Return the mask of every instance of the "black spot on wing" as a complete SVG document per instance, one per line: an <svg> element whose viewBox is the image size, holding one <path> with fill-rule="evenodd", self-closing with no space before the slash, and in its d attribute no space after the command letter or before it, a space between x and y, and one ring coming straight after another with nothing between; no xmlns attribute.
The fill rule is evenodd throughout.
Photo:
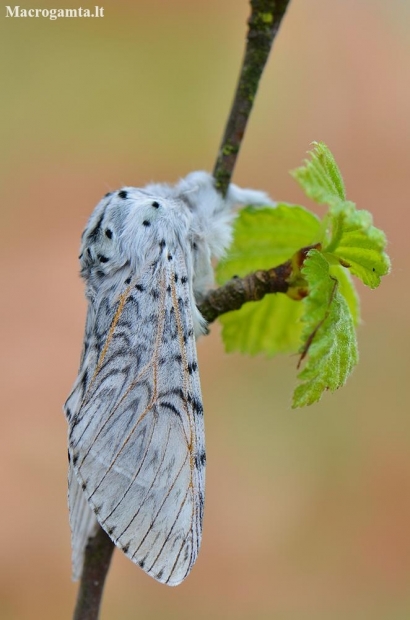
<svg viewBox="0 0 410 620"><path fill-rule="evenodd" d="M206 463L206 455L205 451L200 452L202 453L196 454L195 459L195 463L197 468L200 469L204 467Z"/></svg>
<svg viewBox="0 0 410 620"><path fill-rule="evenodd" d="M184 553L184 562L187 562L190 551L190 547L187 545L186 545Z"/></svg>
<svg viewBox="0 0 410 620"><path fill-rule="evenodd" d="M131 295L126 299L126 304L131 304L129 305L138 304L136 298Z"/></svg>
<svg viewBox="0 0 410 620"><path fill-rule="evenodd" d="M88 239L90 242L94 242L98 236L100 231L104 215L105 214L102 214L99 219L96 225L88 235ZM88 251L88 252L90 256L89 249Z"/></svg>
<svg viewBox="0 0 410 620"><path fill-rule="evenodd" d="M198 493L199 507L199 516L201 527L202 527L203 518L204 510L204 496L202 492L201 491Z"/></svg>
<svg viewBox="0 0 410 620"><path fill-rule="evenodd" d="M194 413L196 413L198 415L203 415L203 408L202 404L200 400L196 398L192 398L192 406Z"/></svg>
<svg viewBox="0 0 410 620"><path fill-rule="evenodd" d="M192 375L197 369L198 367L196 362L191 363L193 364L188 364L187 367L188 373Z"/></svg>
<svg viewBox="0 0 410 620"><path fill-rule="evenodd" d="M82 394L84 396L86 390L88 379L88 373L87 368L84 372L84 373L81 380Z"/></svg>

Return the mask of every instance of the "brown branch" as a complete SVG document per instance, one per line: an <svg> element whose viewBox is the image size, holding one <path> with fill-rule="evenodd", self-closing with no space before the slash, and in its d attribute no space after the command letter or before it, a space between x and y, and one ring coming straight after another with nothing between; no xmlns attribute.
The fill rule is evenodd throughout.
<svg viewBox="0 0 410 620"><path fill-rule="evenodd" d="M244 303L252 301L260 301L267 293L286 293L289 288L289 278L292 272L292 266L290 260L285 263L275 268L268 270L260 270L253 273L249 274L243 278L235 277L219 288L214 290L209 291L205 298L198 307L201 313L209 324L218 317L224 313L240 309Z"/></svg>
<svg viewBox="0 0 410 620"><path fill-rule="evenodd" d="M95 536L89 539L86 548L85 553L83 570L73 620L98 620L99 612L102 597L105 579L107 574L114 549L114 544L103 529L99 528Z"/></svg>
<svg viewBox="0 0 410 620"><path fill-rule="evenodd" d="M209 324L221 315L228 312L240 309L245 302L260 301L266 294L279 293L284 293L296 300L302 300L308 293L306 282L301 273L301 269L308 253L312 249L321 249L321 244L317 243L300 249L287 261L268 270L259 270L247 275L243 278L235 277L217 289L209 291L203 300L197 307Z"/></svg>
<svg viewBox="0 0 410 620"><path fill-rule="evenodd" d="M236 93L214 171L217 189L225 196L231 178L262 73L268 57L273 41L290 0L250 0L251 12L246 49ZM89 540L85 553L84 567L73 620L97 620L105 580L109 567L114 545L101 527L95 537ZM280 268L266 272L259 271L243 279L235 279L216 291L211 291L200 306L200 310L209 322L224 312L238 308L246 301L259 299L268 292L275 292L274 287L284 286L284 276L280 274Z"/></svg>
<svg viewBox="0 0 410 620"><path fill-rule="evenodd" d="M216 187L222 195L226 194L233 172L257 91L262 73L270 52L275 37L290 0L250 0L251 8L251 15L248 21L249 26L245 53L235 95L213 173L216 183Z"/></svg>

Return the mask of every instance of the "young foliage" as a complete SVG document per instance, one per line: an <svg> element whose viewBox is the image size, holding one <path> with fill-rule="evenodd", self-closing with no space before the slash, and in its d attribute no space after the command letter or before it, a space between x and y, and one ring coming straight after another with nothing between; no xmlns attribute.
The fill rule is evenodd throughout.
<svg viewBox="0 0 410 620"><path fill-rule="evenodd" d="M311 404L320 399L324 390L334 390L343 385L358 360L358 355L356 335L353 317L346 299L340 289L338 280L330 274L330 266L324 255L316 250L311 250L305 260L302 272L306 278L309 288L309 295L303 300L304 312L302 319L304 325L302 335L303 348L300 362L307 354L307 361L302 371L298 374L298 378L301 382L294 392L293 407L299 407Z"/></svg>
<svg viewBox="0 0 410 620"><path fill-rule="evenodd" d="M267 295L260 301L247 303L240 310L221 315L222 335L227 351L239 351L252 354L261 353L271 355L281 352L300 352L304 367L298 376L300 383L294 392L293 407L302 406L318 401L325 390L334 390L343 385L358 359L355 328L360 320L358 297L350 275L356 276L367 286L376 289L382 276L388 273L390 266L389 258L385 252L386 240L384 233L374 226L370 212L358 209L346 197L343 179L333 156L323 143L314 143L314 148L305 164L291 173L309 198L329 208L322 220L301 206L279 203L275 207L247 208L240 212L235 224L233 243L228 256L217 266L217 279L220 284L235 276L242 276L256 270L269 269L290 260L292 267L287 283L289 287L286 295Z"/></svg>
<svg viewBox="0 0 410 620"><path fill-rule="evenodd" d="M329 206L340 201L345 201L345 191L343 179L333 156L324 144L314 142L315 150L310 153L311 159L305 161L303 166L292 172L292 174L304 190L307 196L319 204L328 204Z"/></svg>
<svg viewBox="0 0 410 620"><path fill-rule="evenodd" d="M361 279L363 283L371 288L376 288L380 283L380 278L388 273L390 266L389 258L384 251L386 244L386 239L383 231L373 226L372 216L368 211L356 209L354 203L346 200L344 186L340 172L332 155L327 147L322 143L314 143L315 149L310 153L311 159L305 161L305 165L292 172L294 177L308 196L318 203L328 205L329 211L323 220L326 226L323 251L328 257L329 262L338 262L344 267L349 269L351 273Z"/></svg>
<svg viewBox="0 0 410 620"><path fill-rule="evenodd" d="M249 207L241 211L235 223L234 243L227 258L217 266L217 279L220 284L236 275L242 277L252 271L269 268L282 263L294 254L298 249L314 242L320 234L320 221L315 215L302 207L280 203L273 207L259 208ZM227 352L238 351L252 354L261 353L272 355L281 352L294 352L298 347L302 327L299 322L303 309L299 303L287 296L269 295L257 303L251 302L247 303L239 310L224 314L220 318L223 328L223 338Z"/></svg>

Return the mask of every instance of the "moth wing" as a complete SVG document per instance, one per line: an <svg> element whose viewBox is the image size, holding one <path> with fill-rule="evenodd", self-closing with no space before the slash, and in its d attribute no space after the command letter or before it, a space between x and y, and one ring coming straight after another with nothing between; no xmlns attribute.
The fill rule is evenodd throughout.
<svg viewBox="0 0 410 620"><path fill-rule="evenodd" d="M72 568L72 579L76 582L81 576L83 566L85 549L89 538L97 533L98 522L79 484L73 468L72 457L69 448L68 491L69 519L71 532ZM77 411L84 396L86 387L86 380L88 375L89 361L90 356L96 358L91 346L92 340L92 330L94 322L94 310L90 305L87 314L83 349L81 357L79 374L64 407L67 418L70 420L73 413Z"/></svg>
<svg viewBox="0 0 410 620"><path fill-rule="evenodd" d="M98 522L76 478L73 468L70 463L68 478L68 487L69 509L71 533L72 559L72 577L74 581L78 580L81 576L83 566L85 549L88 539L97 533Z"/></svg>
<svg viewBox="0 0 410 620"><path fill-rule="evenodd" d="M203 415L192 314L192 287L183 251L178 247L171 257L166 247L160 257L126 280L121 295L114 301L102 300L96 308L93 332L95 353L91 348L83 362L88 365L87 374L77 383L83 385L84 395L69 417L69 448L76 477L101 526L130 559L163 584L177 585L188 575L196 559L201 539L205 467Z"/></svg>

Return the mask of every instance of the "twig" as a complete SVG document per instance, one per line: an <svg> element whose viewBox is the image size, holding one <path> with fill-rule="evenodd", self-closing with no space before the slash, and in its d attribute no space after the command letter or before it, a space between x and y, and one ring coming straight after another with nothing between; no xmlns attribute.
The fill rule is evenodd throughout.
<svg viewBox="0 0 410 620"><path fill-rule="evenodd" d="M289 283L288 279L292 272L291 260L277 267L266 271L262 270L249 274L243 278L235 277L219 288L209 292L198 307L202 315L210 323L214 321L217 317L227 312L240 309L244 303L251 301L260 301L267 293L286 293L289 287Z"/></svg>
<svg viewBox="0 0 410 620"><path fill-rule="evenodd" d="M313 249L321 249L320 243L300 248L288 261L268 270L259 270L240 278L236 276L217 289L209 291L198 307L203 317L210 323L223 314L231 311L238 310L247 302L254 301L260 301L266 294L279 293L285 293L295 300L302 300L308 293L306 281L301 274L301 269L309 251Z"/></svg>
<svg viewBox="0 0 410 620"><path fill-rule="evenodd" d="M261 76L270 52L275 37L290 0L250 0L252 11L248 22L249 26L246 49L234 99L213 173L216 183L216 188L225 196L232 176L236 161L257 91Z"/></svg>
<svg viewBox="0 0 410 620"><path fill-rule="evenodd" d="M105 579L107 574L114 549L114 544L103 529L99 528L95 536L89 539L86 548L85 553L83 570L73 620L98 620L99 612Z"/></svg>
<svg viewBox="0 0 410 620"><path fill-rule="evenodd" d="M275 36L290 0L250 0L251 12L246 49L236 93L214 171L217 188L224 196L230 181L261 76ZM93 539L89 540L85 553L85 561L73 620L97 620L105 581L109 567L114 545L101 528ZM275 286L284 286L284 280L278 269L267 272L257 272L243 279L235 279L220 289L210 292L199 308L207 320L211 322L222 313L239 308L245 301L262 298L264 294L275 291Z"/></svg>

